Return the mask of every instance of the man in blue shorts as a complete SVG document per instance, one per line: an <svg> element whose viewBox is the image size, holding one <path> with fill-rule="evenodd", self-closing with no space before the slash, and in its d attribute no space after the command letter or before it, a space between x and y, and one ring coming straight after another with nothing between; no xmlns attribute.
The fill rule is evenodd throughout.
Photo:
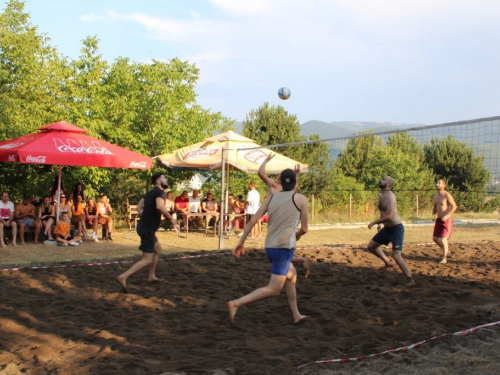
<svg viewBox="0 0 500 375"><path fill-rule="evenodd" d="M380 190L378 208L380 212L380 218L368 224L368 229L371 229L376 224L378 232L368 244L368 250L381 259L386 264L380 269L386 269L395 266L387 257L383 251L379 248L381 244L386 245L392 243L393 251L392 255L395 261L400 268L407 279L407 284L411 286L415 284L407 265L402 257L402 253L404 236L404 227L401 219L397 211L397 204L396 197L392 190L394 183L394 179L389 176L384 176L379 183Z"/></svg>
<svg viewBox="0 0 500 375"><path fill-rule="evenodd" d="M308 205L306 196L294 192L296 181L296 173L290 169L284 169L278 178L283 190L276 192L265 201L247 224L237 245L233 251L233 255L237 257L245 253L244 242L251 230L266 211L268 215L268 230L265 243L266 254L272 263L271 272L271 278L267 286L257 289L249 294L238 299L227 302L230 323L233 323L235 315L240 307L253 302L279 295L284 286L285 288L289 304L292 311L294 323L298 323L306 317L300 314L297 305L296 287L297 273L292 263L296 243L308 230ZM300 229L296 231L299 221L301 225Z"/></svg>
<svg viewBox="0 0 500 375"><path fill-rule="evenodd" d="M148 282L153 283L153 282L162 281L155 276L155 270L162 248L160 243L157 238L155 233L158 229L161 221L161 215L172 222L174 230L177 230L177 224L175 219L173 219L165 205L166 194L164 190L168 188L168 183L166 178L163 173L157 173L152 176L152 183L155 187L147 193L141 200L137 206L137 210L140 216L140 219L137 225L137 232L141 239L141 243L139 248L143 253L143 257L128 270L115 278L121 286L124 292L128 292L126 282L127 278L149 265L149 271Z"/></svg>

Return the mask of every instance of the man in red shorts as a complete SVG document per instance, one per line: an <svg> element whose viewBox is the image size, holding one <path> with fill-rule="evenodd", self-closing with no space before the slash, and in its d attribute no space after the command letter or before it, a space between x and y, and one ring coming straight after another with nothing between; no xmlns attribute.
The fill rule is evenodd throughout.
<svg viewBox="0 0 500 375"><path fill-rule="evenodd" d="M457 209L457 206L451 194L446 191L445 192L446 184L442 178L436 181L436 188L438 191L433 197L434 204L432 218L435 223L433 234L433 239L436 244L443 249L443 258L440 263L443 264L447 263L447 259L449 255L448 242L453 230L453 220L451 216Z"/></svg>

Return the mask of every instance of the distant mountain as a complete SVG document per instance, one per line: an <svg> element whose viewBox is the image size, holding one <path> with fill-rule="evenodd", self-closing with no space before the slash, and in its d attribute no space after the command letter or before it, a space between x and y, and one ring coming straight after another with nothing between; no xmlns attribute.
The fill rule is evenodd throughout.
<svg viewBox="0 0 500 375"><path fill-rule="evenodd" d="M311 134L318 134L321 139L326 139L347 137L356 133L367 130L373 130L377 132L402 129L422 126L426 125L416 124L407 124L384 122L350 122L346 121L338 122L331 122L329 123L316 120L312 120L301 124L301 134L308 137ZM235 123L236 128L236 132L240 134L242 133L242 123L240 122Z"/></svg>

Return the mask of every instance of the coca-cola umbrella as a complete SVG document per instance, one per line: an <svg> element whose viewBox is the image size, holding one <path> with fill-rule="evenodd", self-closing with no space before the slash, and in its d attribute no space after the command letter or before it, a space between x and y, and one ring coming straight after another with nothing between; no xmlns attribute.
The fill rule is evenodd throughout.
<svg viewBox="0 0 500 375"><path fill-rule="evenodd" d="M0 142L0 162L17 162L29 164L54 165L59 165L59 188L61 183L61 166L84 166L114 168L130 168L146 170L151 168L152 162L151 158L101 140L85 135L86 130L65 122L58 122L38 128L39 132L10 140ZM59 202L59 193L57 198Z"/></svg>

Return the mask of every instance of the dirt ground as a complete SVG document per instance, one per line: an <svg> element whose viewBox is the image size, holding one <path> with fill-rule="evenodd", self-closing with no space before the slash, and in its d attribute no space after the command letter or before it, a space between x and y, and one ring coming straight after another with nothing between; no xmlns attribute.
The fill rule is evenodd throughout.
<svg viewBox="0 0 500 375"><path fill-rule="evenodd" d="M485 328L463 335L450 334L500 320L500 258L498 228L475 228L458 230L451 246L452 256L448 265L439 265L440 251L436 246L427 245L430 228L409 230L403 253L418 285L410 287L404 285L404 278L398 269L380 271L381 262L365 250L364 246L374 233L367 230L354 230L341 234L334 230L310 231L296 252L313 260L310 277L306 279L302 267L296 266L299 276L297 286L299 309L309 318L294 326L285 294L240 308L233 326L228 322L225 301L239 297L267 283L271 267L262 251L263 239L247 243L256 250L239 259L227 254L237 239L226 239L224 250L217 250L218 239L193 232L186 240L170 232L159 233L160 240L167 250L158 265L157 276L165 278L163 283L148 284L146 270L129 278L129 294L123 294L114 278L130 266L138 257L136 234L129 232L116 233L114 242L85 243L76 248L66 248L28 245L24 247L1 249L0 298L0 374L361 374L497 374L500 345L500 326ZM300 365L319 360L366 356L420 342L442 334L447 335L410 350L351 362L314 364L296 369ZM110 264L92 265L94 259L115 261ZM50 265L46 268L33 268L39 264ZM18 270L8 269L15 265L24 266Z"/></svg>

